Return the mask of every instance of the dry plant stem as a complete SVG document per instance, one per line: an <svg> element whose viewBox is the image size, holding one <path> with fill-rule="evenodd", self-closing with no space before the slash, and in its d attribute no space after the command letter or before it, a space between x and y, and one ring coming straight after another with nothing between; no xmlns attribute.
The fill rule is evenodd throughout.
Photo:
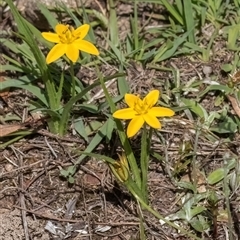
<svg viewBox="0 0 240 240"><path fill-rule="evenodd" d="M225 202L227 210L228 218L229 237L229 240L234 240L233 235L234 230L233 228L233 224L231 212L230 206L229 195L229 187L227 178L228 170L227 171L228 160L226 156L224 156L224 174L223 185L223 189L225 197Z"/></svg>
<svg viewBox="0 0 240 240"><path fill-rule="evenodd" d="M140 205L138 201L138 207L139 215L140 225L139 229L140 227L140 238L141 240L145 240L146 238L144 224L144 216Z"/></svg>
<svg viewBox="0 0 240 240"><path fill-rule="evenodd" d="M26 215L26 211L24 209L26 209L25 200L25 199L24 195L22 191L20 191L19 196L20 200L20 204L23 209L22 210L21 208L22 222L24 230L25 239L28 240L30 240L29 236L27 220ZM20 188L23 189L23 175L24 174L20 173L19 180ZM22 163L22 156L20 156L19 158L19 162L20 168L23 164Z"/></svg>
<svg viewBox="0 0 240 240"><path fill-rule="evenodd" d="M92 98L88 100L87 103L88 104L89 104L95 101L95 100L103 98L105 96L103 90L104 89L100 89L96 94L91 97ZM115 78L111 80L106 83L106 88L109 89L111 85L115 82L116 82L116 78Z"/></svg>
<svg viewBox="0 0 240 240"><path fill-rule="evenodd" d="M240 104L237 100L237 99L229 95L227 95L227 97L231 103L232 106L235 112L238 116L240 119Z"/></svg>
<svg viewBox="0 0 240 240"><path fill-rule="evenodd" d="M91 224L89 219L90 219L88 214L86 200L85 195L85 191L83 191L83 195L82 193L84 208L87 220L87 226L89 234L89 236L90 240L92 240L92 233L91 235L92 231ZM82 188L83 189L84 189L83 182L81 182Z"/></svg>
<svg viewBox="0 0 240 240"><path fill-rule="evenodd" d="M198 178L197 180L198 176L197 178L198 173L197 175L196 162L196 156L197 156L196 154L198 145L198 141L200 132L200 130L198 126L198 122L197 124L196 135L194 145L194 152L192 160L192 175L193 179L194 191L195 195L197 192L197 184Z"/></svg>
<svg viewBox="0 0 240 240"><path fill-rule="evenodd" d="M176 187L178 187L178 183L175 179L170 169L170 166L168 156L168 147L165 140L162 135L162 134L156 131L155 132L160 139L163 144L164 144L164 148L165 160L163 160L165 164L165 169L170 179L172 184Z"/></svg>
<svg viewBox="0 0 240 240"><path fill-rule="evenodd" d="M119 45L119 41L118 36L119 36L117 24L117 19L116 8L116 4L115 0L108 0L110 10L109 13L110 21L111 23L109 30L110 38L111 42L116 46L117 45ZM113 26L115 27L110 27Z"/></svg>
<svg viewBox="0 0 240 240"><path fill-rule="evenodd" d="M76 138L65 137L61 137L58 135L51 133L44 129L39 129L41 130L37 130L37 133L41 134L41 135L49 137L57 140L71 142L76 143L83 144L83 140L80 140Z"/></svg>

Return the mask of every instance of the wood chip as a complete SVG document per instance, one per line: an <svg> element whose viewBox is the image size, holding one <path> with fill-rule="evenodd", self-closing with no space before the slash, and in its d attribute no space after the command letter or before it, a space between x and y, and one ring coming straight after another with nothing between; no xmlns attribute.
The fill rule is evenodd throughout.
<svg viewBox="0 0 240 240"><path fill-rule="evenodd" d="M21 129L22 129L26 128L24 127L20 124L9 124L11 125L6 124L4 125L0 124L0 137L3 137L15 132Z"/></svg>
<svg viewBox="0 0 240 240"><path fill-rule="evenodd" d="M233 108L235 112L238 116L239 118L240 116L240 104L237 100L237 99L229 95L227 96L229 100L230 101Z"/></svg>

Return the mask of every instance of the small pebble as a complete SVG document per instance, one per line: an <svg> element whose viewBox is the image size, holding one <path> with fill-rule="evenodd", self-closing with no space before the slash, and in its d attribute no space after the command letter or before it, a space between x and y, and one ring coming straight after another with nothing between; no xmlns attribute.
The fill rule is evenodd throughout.
<svg viewBox="0 0 240 240"><path fill-rule="evenodd" d="M11 172L13 169L13 165L9 163L5 165L5 169L7 172Z"/></svg>
<svg viewBox="0 0 240 240"><path fill-rule="evenodd" d="M208 66L204 66L203 68L203 72L207 78L212 72L212 67Z"/></svg>

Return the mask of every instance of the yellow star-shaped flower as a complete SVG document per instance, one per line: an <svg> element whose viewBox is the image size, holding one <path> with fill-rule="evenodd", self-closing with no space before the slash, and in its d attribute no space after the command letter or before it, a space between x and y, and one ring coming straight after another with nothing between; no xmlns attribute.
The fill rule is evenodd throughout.
<svg viewBox="0 0 240 240"><path fill-rule="evenodd" d="M95 55L99 55L99 51L97 49L93 44L88 41L82 39L87 35L87 34L89 30L90 26L91 25L85 24L75 29L71 26L62 24L57 24L55 28L55 33L47 32L43 32L42 35L45 39L56 44L50 51L47 56L46 60L47 64L49 64L57 60L65 54L72 62L76 62L78 60L79 56L79 50L85 52Z"/></svg>
<svg viewBox="0 0 240 240"><path fill-rule="evenodd" d="M151 127L156 129L160 129L161 128L161 124L157 117L170 117L174 115L174 111L168 108L162 107L155 107L153 106L157 103L160 94L158 90L152 90L152 91L148 93L146 97L142 100L138 96L131 94L125 94L125 101L129 107L130 108L121 109L116 111L113 115L114 118L127 120L131 119L131 120L127 128L127 135L129 138L133 136L138 132L145 122Z"/></svg>

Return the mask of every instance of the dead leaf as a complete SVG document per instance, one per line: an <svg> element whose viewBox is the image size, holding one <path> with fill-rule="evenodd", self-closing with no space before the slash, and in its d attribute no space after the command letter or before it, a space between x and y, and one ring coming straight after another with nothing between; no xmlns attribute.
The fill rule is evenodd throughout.
<svg viewBox="0 0 240 240"><path fill-rule="evenodd" d="M8 125L10 124L1 125L0 123L0 137L3 137L15 132L21 129L22 129L26 128L24 127L20 124L14 124Z"/></svg>
<svg viewBox="0 0 240 240"><path fill-rule="evenodd" d="M240 105L237 100L238 99L236 99L233 97L229 95L227 96L229 100L230 101L233 108L235 112L238 116L239 118L240 116L240 109L239 105Z"/></svg>
<svg viewBox="0 0 240 240"><path fill-rule="evenodd" d="M197 183L197 187L198 193L202 193L206 192L206 180L204 174L200 171L196 169ZM193 182L192 181L189 177L189 175L184 175L183 177L182 175L181 181L189 182Z"/></svg>
<svg viewBox="0 0 240 240"><path fill-rule="evenodd" d="M9 94L9 89L5 89L5 90L0 91L0 97L4 98L2 99L5 100L5 98L7 98ZM3 72L0 72L0 86L2 81L3 83L5 81L4 74Z"/></svg>
<svg viewBox="0 0 240 240"><path fill-rule="evenodd" d="M218 211L217 220L217 221L222 222L226 222L226 224L229 220L227 212L227 210L223 209L222 209Z"/></svg>

